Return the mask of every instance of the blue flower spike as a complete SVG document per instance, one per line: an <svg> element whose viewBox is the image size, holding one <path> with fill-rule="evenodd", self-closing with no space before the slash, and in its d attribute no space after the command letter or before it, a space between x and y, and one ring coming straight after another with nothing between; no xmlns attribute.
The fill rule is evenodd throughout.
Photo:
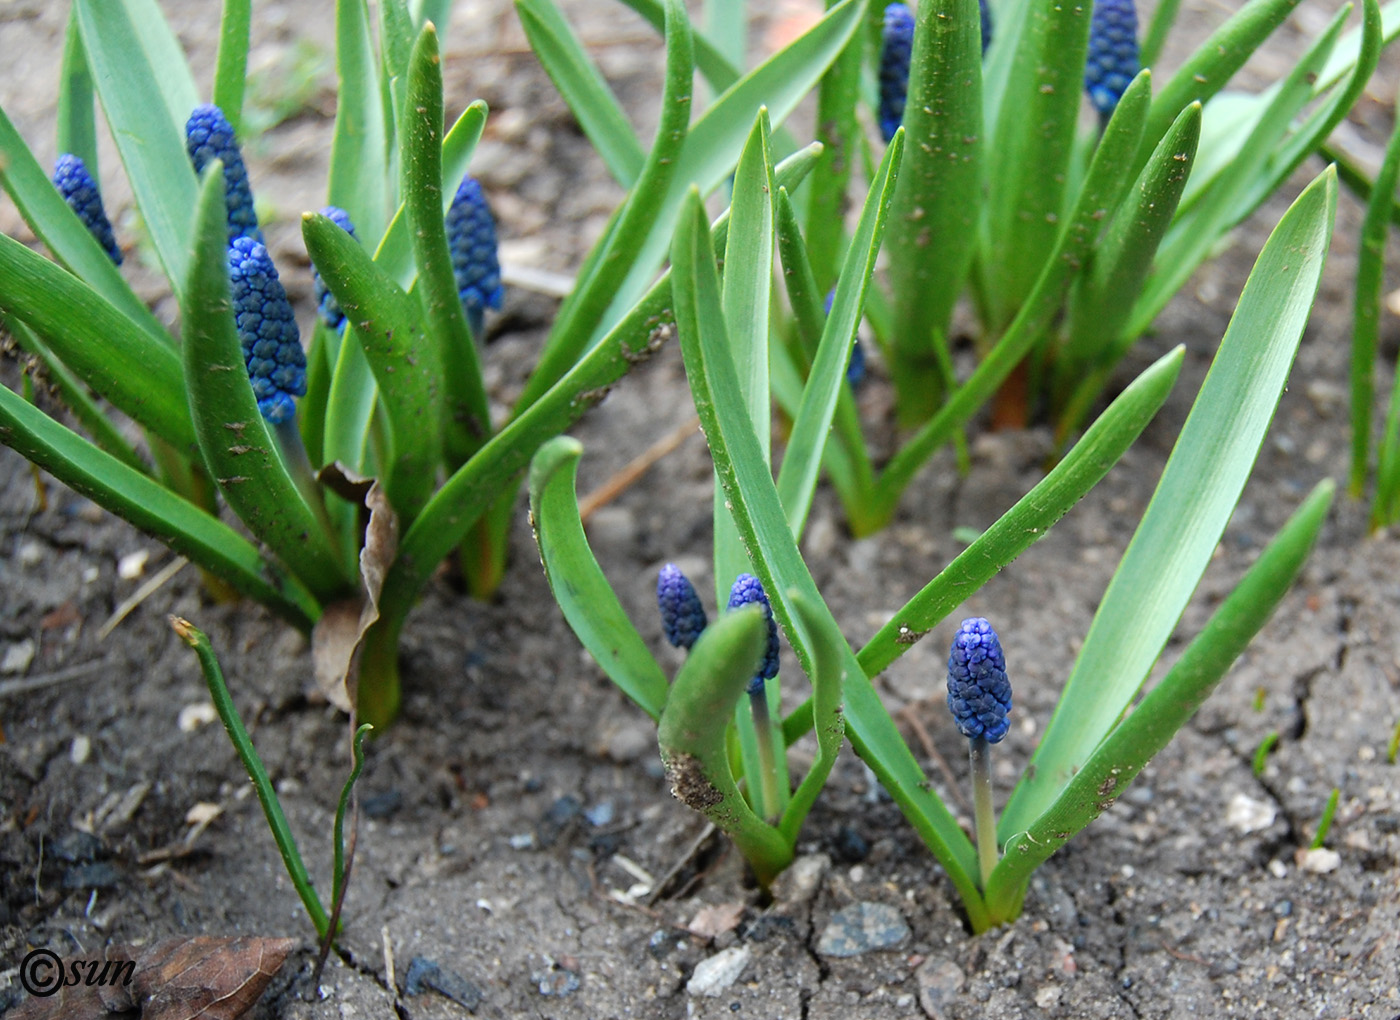
<svg viewBox="0 0 1400 1020"><path fill-rule="evenodd" d="M884 12L879 70L879 99L878 120L882 137L888 143L901 125L906 102L914 28L914 18L909 6L897 1L888 5Z"/></svg>
<svg viewBox="0 0 1400 1020"><path fill-rule="evenodd" d="M754 603L761 605L767 624L768 636L765 656L758 672L750 683L748 690L751 695L763 692L765 681L777 675L779 663L779 645L777 629L770 602L759 579L752 574L741 573L732 586L727 608L732 610Z"/></svg>
<svg viewBox="0 0 1400 1020"><path fill-rule="evenodd" d="M993 23L991 11L987 0L979 0L981 36L981 47L984 57L993 37Z"/></svg>
<svg viewBox="0 0 1400 1020"><path fill-rule="evenodd" d="M947 686L947 703L961 734L969 739L976 833L982 882L984 891L999 857L992 797L990 745L1002 741L1008 730L1012 697L1003 650L996 632L985 618L968 618L963 621L954 637L948 663Z"/></svg>
<svg viewBox="0 0 1400 1020"><path fill-rule="evenodd" d="M767 625L767 643L760 669L747 686L758 757L759 783L749 785L756 812L771 823L781 814L785 798L780 787L778 764L779 746L775 740L775 721L770 709L765 681L777 676L779 665L779 645L777 629L770 602L759 579L751 574L741 572L732 586L728 606L731 611L754 603L761 607Z"/></svg>
<svg viewBox="0 0 1400 1020"><path fill-rule="evenodd" d="M499 309L504 299L498 257L498 243L495 223L478 180L468 176L463 178L446 216L446 229L456 286L474 336L481 338L485 308Z"/></svg>
<svg viewBox="0 0 1400 1020"><path fill-rule="evenodd" d="M1085 89L1103 124L1107 123L1123 93L1141 68L1137 35L1138 26L1134 0L1094 0L1085 73Z"/></svg>
<svg viewBox="0 0 1400 1020"><path fill-rule="evenodd" d="M657 599L666 640L673 646L689 650L709 623L704 608L692 584L675 563L667 563L660 569L657 585Z"/></svg>
<svg viewBox="0 0 1400 1020"><path fill-rule="evenodd" d="M80 156L64 154L57 159L52 181L62 197L102 247L114 264L121 266L124 256L116 242L111 224L105 212L98 186Z"/></svg>
<svg viewBox="0 0 1400 1020"><path fill-rule="evenodd" d="M245 237L262 243L263 236L258 223L247 172L233 129L222 110L213 104L202 104L195 107L186 124L186 148L196 173L202 173L206 166L217 158L223 162L230 245L236 238Z"/></svg>
<svg viewBox="0 0 1400 1020"><path fill-rule="evenodd" d="M263 244L248 237L238 237L231 242L228 255L233 310L247 369L260 412L269 423L280 425L291 421L295 413L294 398L306 394L306 360L292 310L269 253Z"/></svg>
<svg viewBox="0 0 1400 1020"><path fill-rule="evenodd" d="M846 376L848 384L854 392L864 380L866 373L866 364L865 353L858 336L853 343L847 366ZM836 289L834 285L827 294L824 305L824 312L829 316L834 300Z"/></svg>
<svg viewBox="0 0 1400 1020"><path fill-rule="evenodd" d="M336 331L344 326L345 319L343 312L313 263L313 284L318 316L327 327ZM321 214L329 219L348 233L352 238L356 236L355 228L347 212L339 207L327 206L321 210Z"/></svg>

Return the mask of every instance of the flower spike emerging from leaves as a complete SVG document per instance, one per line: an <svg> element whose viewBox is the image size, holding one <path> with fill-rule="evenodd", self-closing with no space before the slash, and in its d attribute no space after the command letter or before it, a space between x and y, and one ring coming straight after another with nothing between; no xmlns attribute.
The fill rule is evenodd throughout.
<svg viewBox="0 0 1400 1020"><path fill-rule="evenodd" d="M866 364L865 353L858 336L853 343L847 366L846 377L848 384L852 390L857 389L864 380L866 373ZM834 285L827 294L824 305L824 311L829 317L836 291Z"/></svg>
<svg viewBox="0 0 1400 1020"><path fill-rule="evenodd" d="M313 264L313 283L317 306L318 317L331 329L340 329L343 325L346 317L334 297ZM327 206L320 211L325 216L352 236L356 236L355 228L347 212L339 207Z"/></svg>
<svg viewBox="0 0 1400 1020"><path fill-rule="evenodd" d="M993 23L991 11L987 0L979 0L981 36L981 47L984 57L993 37Z"/></svg>
<svg viewBox="0 0 1400 1020"><path fill-rule="evenodd" d="M228 255L233 309L247 369L260 412L268 422L278 425L291 421L296 411L292 398L306 394L306 360L291 307L274 265L264 245L248 237L238 237L231 243Z"/></svg>
<svg viewBox="0 0 1400 1020"><path fill-rule="evenodd" d="M105 212L98 186L80 157L70 154L62 154L57 160L52 180L54 185L66 202L116 265L122 265L123 256L116 242L111 224Z"/></svg>
<svg viewBox="0 0 1400 1020"><path fill-rule="evenodd" d="M914 30L914 18L909 6L897 1L888 5L884 13L879 71L880 99L878 113L879 126L884 140L888 143L901 125L906 101Z"/></svg>
<svg viewBox="0 0 1400 1020"><path fill-rule="evenodd" d="M948 666L947 702L960 732L968 738L974 800L975 825L982 885L985 891L998 858L990 763L990 745L1003 739L1007 732L1012 698L1003 652L998 637L988 621L982 618L969 618L962 622L953 640Z"/></svg>
<svg viewBox="0 0 1400 1020"><path fill-rule="evenodd" d="M770 602L759 579L752 574L741 573L732 586L727 608L732 610L754 603L760 604L767 623L768 639L764 659L749 688L751 694L763 689L764 681L777 675L779 663L779 645L777 629Z"/></svg>
<svg viewBox="0 0 1400 1020"><path fill-rule="evenodd" d="M660 569L657 585L657 599L666 639L673 646L685 649L691 648L709 623L704 608L692 584L680 569L674 563L668 563Z"/></svg>
<svg viewBox="0 0 1400 1020"><path fill-rule="evenodd" d="M446 218L446 229L456 285L474 335L480 338L484 322L484 308L500 309L503 295L497 249L497 235L495 223L478 181L469 176L463 179L449 208Z"/></svg>
<svg viewBox="0 0 1400 1020"><path fill-rule="evenodd" d="M202 173L205 167L215 159L222 160L224 169L230 245L236 238L245 237L261 243L263 236L258 224L246 168L232 127L222 110L213 104L202 104L195 107L186 125L186 148L196 173Z"/></svg>
<svg viewBox="0 0 1400 1020"><path fill-rule="evenodd" d="M1137 17L1134 0L1094 0L1085 75L1085 90L1105 125L1122 95L1140 69L1137 35Z"/></svg>

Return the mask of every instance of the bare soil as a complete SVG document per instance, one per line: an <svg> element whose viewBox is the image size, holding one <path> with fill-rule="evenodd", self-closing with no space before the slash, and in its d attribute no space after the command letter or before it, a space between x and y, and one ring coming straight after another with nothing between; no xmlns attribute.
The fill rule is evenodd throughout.
<svg viewBox="0 0 1400 1020"><path fill-rule="evenodd" d="M854 755L844 755L805 829L800 858L771 904L762 904L734 852L716 840L687 857L704 824L667 794L650 725L582 651L551 601L520 505L506 586L490 605L466 600L443 575L432 583L406 629L404 719L373 744L361 787L363 812L342 950L312 990L313 936L228 740L198 709L209 701L194 659L165 623L175 612L210 633L313 873L328 887L331 815L348 763L346 720L314 697L305 640L255 605L212 603L192 568L177 574L103 639L98 628L172 554L49 479L41 508L29 464L0 448L0 1013L20 998L14 969L31 946L68 954L178 934L292 935L303 941L252 1016L263 1018L456 1017L580 1018L767 1017L1391 1018L1400 1015L1400 784L1385 749L1400 713L1400 548L1393 535L1366 536L1364 509L1341 496L1299 584L1210 701L1114 807L1041 869L1019 921L974 939L939 868ZM1259 246L1290 199L1320 167L1315 161L1190 283L1123 367L1118 385L1176 343L1187 346L1186 369L1169 404L1107 480L1058 526L878 680L922 760L915 722L963 784L963 745L942 709L943 648L962 614L996 621L1017 688L1016 722L995 763L1001 799L1036 743L1108 579L1149 497ZM570 273L620 195L529 52L508 4L462 2L446 39L449 113L484 97L494 113L474 166L496 211L509 263ZM803 552L850 639L861 642L960 549L954 528L984 528L1038 480L1049 437L1032 431L973 435L971 473L960 478L948 453L930 463L884 534L852 542L829 493L819 496ZM1252 480L1179 632L1188 639L1313 483L1347 466L1346 379L1358 204L1343 194L1331 263L1293 375ZM275 90L300 67L312 81L289 118L248 142L253 187L267 206L271 247L305 324L313 308L296 213L321 206L335 85L327 4L259 3L251 68ZM652 618L655 569L675 559L708 591L710 467L698 434L590 521L590 540L626 607L672 665ZM632 375L580 425L585 493L692 412L674 346ZM0 7L0 101L42 161L52 161L54 98L65 15L58 5L15 0ZM565 5L645 132L653 121L660 50L649 29L613 4ZM509 402L540 345L554 302L515 288L492 326L488 359L493 398ZM839 959L816 951L834 913L864 900L896 907L910 931L896 948ZM218 30L212 4L163 2L206 90ZM1341 799L1328 844L1341 855L1335 871L1311 874L1296 863L1334 786ZM1368 94L1340 138L1374 161L1392 110ZM1267 81L1331 11L1308 3L1252 75ZM710 998L686 992L697 965L724 951L748 956L739 978ZM435 961L476 990L400 995L412 957ZM129 197L108 144L102 182L121 237L137 236ZM162 282L134 249L126 271L167 320L175 316ZM890 385L877 365L861 399L871 430L886 429ZM687 931L705 906L729 906L738 923L711 938ZM689 859L681 883L651 905L633 888ZM1181 31L1200 40L1226 12L1188 3ZM192 839L188 813L202 803L223 811ZM13 207L0 199L0 229L30 238ZM1268 732L1279 742L1257 778L1250 762ZM147 553L142 577L120 576L120 562ZM1239 820L1240 797L1253 803L1258 829ZM1386 319L1385 359L1394 361L1397 329ZM1394 63L1375 95L1393 95ZM941 795L955 790L929 765Z"/></svg>

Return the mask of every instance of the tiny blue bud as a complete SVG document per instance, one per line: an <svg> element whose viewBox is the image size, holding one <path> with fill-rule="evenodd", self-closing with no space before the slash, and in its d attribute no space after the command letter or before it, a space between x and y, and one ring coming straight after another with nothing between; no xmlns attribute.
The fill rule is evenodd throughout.
<svg viewBox="0 0 1400 1020"><path fill-rule="evenodd" d="M963 621L954 637L948 665L947 686L947 704L962 735L970 739L984 737L988 743L997 743L1005 737L1009 727L1008 715L1012 705L1012 692L1007 676L1003 651L997 635L987 620L982 618L970 618Z"/></svg>
<svg viewBox="0 0 1400 1020"><path fill-rule="evenodd" d="M849 385L854 391L863 381L866 374L865 354L858 336L854 341L848 361L846 376ZM824 305L824 312L829 315L832 307L836 290L834 285L827 294Z"/></svg>
<svg viewBox="0 0 1400 1020"><path fill-rule="evenodd" d="M1104 123L1108 120L1124 92L1140 69L1137 35L1137 18L1134 0L1094 0L1085 73L1085 90Z"/></svg>
<svg viewBox="0 0 1400 1020"><path fill-rule="evenodd" d="M776 677L779 666L779 646L777 629L769 600L759 579L749 573L741 573L732 586L727 608L731 610L754 603L760 604L767 623L768 637L765 655L758 673L750 683L748 689L750 695L763 690L764 680Z"/></svg>
<svg viewBox="0 0 1400 1020"><path fill-rule="evenodd" d="M268 422L278 424L291 420L296 410L292 398L306 394L306 360L291 307L274 265L264 245L248 237L237 237L230 245L228 256L233 310L247 369L260 412Z"/></svg>
<svg viewBox="0 0 1400 1020"><path fill-rule="evenodd" d="M66 202L116 265L122 265L123 256L115 240L111 224L104 210L98 186L80 157L70 154L62 154L57 160L52 180L54 185Z"/></svg>
<svg viewBox="0 0 1400 1020"><path fill-rule="evenodd" d="M446 218L446 229L456 285L474 335L480 337L483 328L485 308L500 309L503 297L497 248L497 235L495 223L478 181L468 176L463 179L449 208Z"/></svg>
<svg viewBox="0 0 1400 1020"><path fill-rule="evenodd" d="M879 70L880 97L878 119L882 136L886 142L890 141L901 124L906 102L914 28L914 17L908 6L900 2L888 4L884 12Z"/></svg>
<svg viewBox="0 0 1400 1020"><path fill-rule="evenodd" d="M335 298L316 269L313 261L313 284L319 318L331 329L339 329L344 325L345 317ZM321 214L331 220L353 237L357 236L355 228L347 212L339 207L327 206L321 210Z"/></svg>
<svg viewBox="0 0 1400 1020"><path fill-rule="evenodd" d="M980 13L981 43L982 52L984 56L992 40L993 34L993 23L991 11L987 0L979 0Z"/></svg>
<svg viewBox="0 0 1400 1020"><path fill-rule="evenodd" d="M196 173L202 173L205 167L216 158L223 161L230 244L237 237L247 237L261 243L263 236L258 224L246 168L232 127L221 109L212 103L196 106L186 124L186 148Z"/></svg>
<svg viewBox="0 0 1400 1020"><path fill-rule="evenodd" d="M704 608L692 584L676 564L668 563L660 569L657 585L657 599L666 639L673 646L686 649L692 647L707 625L708 621Z"/></svg>

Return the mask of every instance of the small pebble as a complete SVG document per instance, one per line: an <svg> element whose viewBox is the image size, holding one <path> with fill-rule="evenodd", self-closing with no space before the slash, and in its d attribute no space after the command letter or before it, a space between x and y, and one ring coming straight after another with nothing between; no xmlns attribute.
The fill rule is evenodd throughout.
<svg viewBox="0 0 1400 1020"><path fill-rule="evenodd" d="M190 733L205 725L214 722L218 717L215 707L210 701L183 706L180 710L177 719L177 727L181 732Z"/></svg>
<svg viewBox="0 0 1400 1020"><path fill-rule="evenodd" d="M577 990L581 983L578 974L551 961L549 967L531 973L531 980L536 984L540 994L547 997L560 997L568 995Z"/></svg>
<svg viewBox="0 0 1400 1020"><path fill-rule="evenodd" d="M0 660L0 673L9 674L20 674L26 672L36 656L36 645L32 639L26 638L7 647L3 656Z"/></svg>
<svg viewBox="0 0 1400 1020"><path fill-rule="evenodd" d="M396 813L401 807L403 803L403 795L398 789L391 789L364 797L361 802L361 809L366 817L376 819L385 819Z"/></svg>
<svg viewBox="0 0 1400 1020"><path fill-rule="evenodd" d="M1298 866L1304 871L1315 874L1325 874L1337 870L1341 862L1340 856L1337 852L1327 848L1306 849L1300 848L1295 855Z"/></svg>
<svg viewBox="0 0 1400 1020"><path fill-rule="evenodd" d="M89 864L81 864L69 869L64 874L62 880L62 888L71 890L82 889L114 889L120 882L120 875L112 865L104 862L97 862Z"/></svg>
<svg viewBox="0 0 1400 1020"><path fill-rule="evenodd" d="M1272 825L1276 816L1276 808L1272 805L1251 799L1245 794L1239 793L1232 798L1227 808L1225 820L1227 825L1243 833L1249 833L1265 829Z"/></svg>
<svg viewBox="0 0 1400 1020"><path fill-rule="evenodd" d="M615 815L615 809L613 801L604 801L585 810L583 815L593 827L601 827L611 824Z"/></svg>
<svg viewBox="0 0 1400 1020"><path fill-rule="evenodd" d="M852 826L844 825L839 831L834 842L833 849L836 857L843 862L852 864L864 861L869 854L870 850L869 844Z"/></svg>
<svg viewBox="0 0 1400 1020"><path fill-rule="evenodd" d="M947 1015L947 1010L955 1001L964 988L966 978L962 970L949 959L934 956L927 959L916 970L914 976L918 986L919 1004L926 1015L934 1020L943 1020Z"/></svg>
<svg viewBox="0 0 1400 1020"><path fill-rule="evenodd" d="M150 557L150 549L141 549L120 557L117 567L118 577L124 580L132 580L142 577L145 571L146 564Z"/></svg>
<svg viewBox="0 0 1400 1020"><path fill-rule="evenodd" d="M861 901L839 911L831 917L820 938L817 950L820 955L839 957L853 957L867 952L895 948L910 937L910 929L898 909L882 903Z"/></svg>
<svg viewBox="0 0 1400 1020"><path fill-rule="evenodd" d="M455 972L421 956L415 956L410 960L404 977L403 994L408 997L421 995L430 990L435 991L462 1006L470 1012L475 1012L483 1003L484 995L475 985Z"/></svg>
<svg viewBox="0 0 1400 1020"><path fill-rule="evenodd" d="M70 748L69 756L71 764L78 765L84 764L89 760L91 753L91 742L89 738L83 735L78 735L73 738Z"/></svg>
<svg viewBox="0 0 1400 1020"><path fill-rule="evenodd" d="M687 993L693 996L718 997L737 980L750 960L752 952L748 946L732 946L700 962L696 967L686 986Z"/></svg>
<svg viewBox="0 0 1400 1020"><path fill-rule="evenodd" d="M84 863L93 861L105 854L105 848L102 840L94 834L79 830L73 830L48 846L48 852L57 859L69 863Z"/></svg>

